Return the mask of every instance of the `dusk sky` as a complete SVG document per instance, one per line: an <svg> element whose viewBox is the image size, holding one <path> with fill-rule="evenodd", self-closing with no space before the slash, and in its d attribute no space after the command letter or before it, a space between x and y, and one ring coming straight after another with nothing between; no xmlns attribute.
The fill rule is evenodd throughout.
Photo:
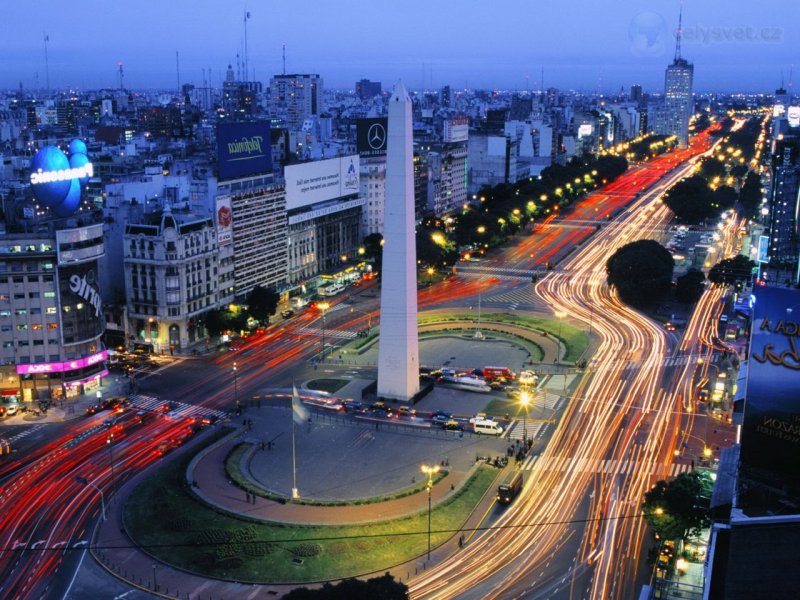
<svg viewBox="0 0 800 600"><path fill-rule="evenodd" d="M542 2L531 0L493 0L313 1L141 0L137 2L35 0L31 2L3 2L0 44L0 88L33 87L45 87L44 33L48 33L50 87L76 86L82 89L118 86L117 62L124 64L125 86L132 89L176 88L176 51L180 52L180 82L202 85L202 69L211 70L210 84L219 86L228 62L236 66L236 53L243 54L244 41L243 12L249 10L248 39L250 73L266 84L270 75L281 72L281 46L286 43L286 72L319 73L328 88L349 88L362 77L383 82L385 90L400 76L410 88L450 86L458 88L539 89L542 67L546 86L610 93L640 82L647 91L662 91L664 68L673 58L679 6L678 0L637 0ZM774 91L783 73L788 83L791 66L800 54L800 30L790 0L688 0L683 3L683 56L695 65L695 91Z"/></svg>

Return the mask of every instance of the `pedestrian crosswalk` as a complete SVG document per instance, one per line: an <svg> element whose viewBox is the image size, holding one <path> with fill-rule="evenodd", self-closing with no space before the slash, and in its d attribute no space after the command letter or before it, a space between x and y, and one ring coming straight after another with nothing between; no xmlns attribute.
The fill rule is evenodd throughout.
<svg viewBox="0 0 800 600"><path fill-rule="evenodd" d="M212 409L180 402L170 401L169 404L172 407L169 412L177 419L185 417L213 417L220 419L226 416L225 412L221 410ZM150 396L137 394L130 397L131 405L139 410L152 411L160 411L167 401Z"/></svg>
<svg viewBox="0 0 800 600"><path fill-rule="evenodd" d="M533 275L541 276L544 272L542 269L538 270L522 269L505 267L489 266L466 265L459 263L457 266L457 273L477 274L495 277L516 278L527 278L529 281Z"/></svg>
<svg viewBox="0 0 800 600"><path fill-rule="evenodd" d="M351 339L357 338L357 332L353 331L349 331L332 329L324 329L324 338ZM299 330L299 333L321 338L323 337L323 330L320 328L307 327Z"/></svg>
<svg viewBox="0 0 800 600"><path fill-rule="evenodd" d="M12 436L4 438L7 442L12 443L16 442L38 431L46 426L46 424L37 424L26 428L22 431Z"/></svg>
<svg viewBox="0 0 800 600"><path fill-rule="evenodd" d="M625 460L577 459L570 457L553 457L543 458L539 455L531 455L524 460L520 467L521 470L532 470L535 466L539 471L562 472L585 472L609 474L626 474L633 471L642 472L652 475L663 475L665 465L660 463ZM692 470L692 466L688 464L673 463L669 466L669 476L673 477Z"/></svg>
<svg viewBox="0 0 800 600"><path fill-rule="evenodd" d="M544 433L544 431L549 424L549 421L528 419L524 420L514 421L509 428L508 439L517 440L523 440L527 434L528 439L535 439Z"/></svg>

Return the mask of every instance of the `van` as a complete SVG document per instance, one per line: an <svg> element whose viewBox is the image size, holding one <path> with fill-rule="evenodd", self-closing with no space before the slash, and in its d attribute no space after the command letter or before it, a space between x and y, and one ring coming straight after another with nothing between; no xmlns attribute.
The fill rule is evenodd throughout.
<svg viewBox="0 0 800 600"><path fill-rule="evenodd" d="M497 422L489 420L481 420L473 422L473 431L478 434L493 435L497 436L502 435L503 429Z"/></svg>

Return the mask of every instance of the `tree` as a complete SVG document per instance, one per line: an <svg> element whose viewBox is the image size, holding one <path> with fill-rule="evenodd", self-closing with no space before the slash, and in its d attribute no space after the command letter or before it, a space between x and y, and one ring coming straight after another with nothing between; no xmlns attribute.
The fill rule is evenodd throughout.
<svg viewBox="0 0 800 600"><path fill-rule="evenodd" d="M304 587L296 588L284 596L284 600L408 600L408 587L404 584L395 580L388 573L383 576L370 579L366 581L355 579L346 579L334 585L326 583L319 589L309 589Z"/></svg>
<svg viewBox="0 0 800 600"><path fill-rule="evenodd" d="M674 266L674 261L670 253L654 240L640 240L621 247L609 259L606 264L608 283L616 288L622 300L632 306L639 308L649 305L659 300L670 291L672 282L672 273Z"/></svg>
<svg viewBox="0 0 800 600"><path fill-rule="evenodd" d="M701 271L691 268L683 275L678 278L675 292L676 298L679 302L690 304L696 302L701 296L704 290L705 276Z"/></svg>
<svg viewBox="0 0 800 600"><path fill-rule="evenodd" d="M761 205L762 196L761 189L761 178L756 172L749 172L746 177L739 194L739 202L742 208L743 215L748 217L753 218L758 216Z"/></svg>
<svg viewBox="0 0 800 600"><path fill-rule="evenodd" d="M226 328L225 311L218 309L213 309L204 314L204 324L209 336L216 337L220 335Z"/></svg>
<svg viewBox="0 0 800 600"><path fill-rule="evenodd" d="M458 253L454 242L448 239L447 235L439 228L421 225L417 228L416 237L417 258L423 265L442 266L455 263L458 258Z"/></svg>
<svg viewBox="0 0 800 600"><path fill-rule="evenodd" d="M740 254L732 258L723 260L718 263L710 269L708 279L713 283L717 284L736 285L740 288L742 283L750 279L755 263L746 257Z"/></svg>
<svg viewBox="0 0 800 600"><path fill-rule="evenodd" d="M269 323L269 317L275 314L281 296L273 288L265 288L260 285L256 285L246 297L246 302L249 316L260 322L265 323Z"/></svg>
<svg viewBox="0 0 800 600"><path fill-rule="evenodd" d="M368 261L372 262L374 269L379 273L381 272L383 243L383 236L379 233L373 233L366 236L363 241L364 253L364 258Z"/></svg>
<svg viewBox="0 0 800 600"><path fill-rule="evenodd" d="M700 530L710 525L710 499L713 486L713 482L708 472L693 471L679 475L673 480L668 482L664 480L658 481L652 489L645 493L644 501L641 506L646 520L656 534L663 539L684 539L691 535L698 535Z"/></svg>

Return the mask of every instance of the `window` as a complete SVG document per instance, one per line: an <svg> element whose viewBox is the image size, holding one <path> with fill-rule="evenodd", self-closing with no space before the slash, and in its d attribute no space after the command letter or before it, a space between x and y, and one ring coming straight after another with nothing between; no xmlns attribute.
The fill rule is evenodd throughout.
<svg viewBox="0 0 800 600"><path fill-rule="evenodd" d="M13 341L4 341L3 343L3 347L6 348L13 348L14 346L14 345Z"/></svg>
<svg viewBox="0 0 800 600"><path fill-rule="evenodd" d="M57 310L57 308L55 307L47 307L46 309L46 313L49 314L56 314Z"/></svg>
<svg viewBox="0 0 800 600"><path fill-rule="evenodd" d="M53 330L58 329L58 325L55 323L48 323L47 325L48 329L49 329Z"/></svg>
<svg viewBox="0 0 800 600"><path fill-rule="evenodd" d="M24 316L27 314L27 310L25 309L17 309L16 308L15 313L17 316Z"/></svg>
<svg viewBox="0 0 800 600"><path fill-rule="evenodd" d="M11 311L9 310L0 310L0 317L10 317L11 315Z"/></svg>
<svg viewBox="0 0 800 600"><path fill-rule="evenodd" d="M26 324L20 324L16 326L16 327L18 331L25 331L28 329L28 325Z"/></svg>
<svg viewBox="0 0 800 600"><path fill-rule="evenodd" d="M41 313L41 308L31 308L30 310L30 314L33 315L40 315Z"/></svg>
<svg viewBox="0 0 800 600"><path fill-rule="evenodd" d="M13 283L24 283L24 277L20 276L17 276L13 277Z"/></svg>
<svg viewBox="0 0 800 600"><path fill-rule="evenodd" d="M31 292L27 295L32 299L36 299L40 298L40 293L38 292Z"/></svg>
<svg viewBox="0 0 800 600"><path fill-rule="evenodd" d="M39 323L36 323L31 325L31 329L34 330L41 330L43 329L43 325Z"/></svg>
<svg viewBox="0 0 800 600"><path fill-rule="evenodd" d="M25 294L23 293L15 293L14 295L14 299L23 299L25 298Z"/></svg>
<svg viewBox="0 0 800 600"><path fill-rule="evenodd" d="M34 340L33 343L34 346L43 346L44 344L44 340Z"/></svg>
<svg viewBox="0 0 800 600"><path fill-rule="evenodd" d="M44 292L44 297L47 298L55 298L56 293L54 292L56 291L48 291Z"/></svg>

